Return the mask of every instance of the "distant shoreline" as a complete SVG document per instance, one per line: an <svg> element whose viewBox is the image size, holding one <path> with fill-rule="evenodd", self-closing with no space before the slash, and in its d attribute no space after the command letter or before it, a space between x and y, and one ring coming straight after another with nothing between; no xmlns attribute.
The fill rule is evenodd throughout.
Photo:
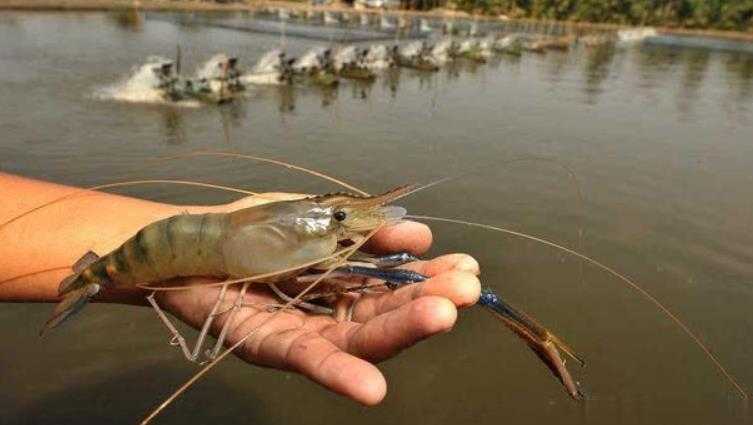
<svg viewBox="0 0 753 425"><path fill-rule="evenodd" d="M146 11L241 11L254 10L264 7L284 7L288 8L355 12L355 9L337 4L324 6L311 6L307 3L292 1L254 1L224 4L211 1L181 0L142 0L138 1L128 0L0 0L0 10L31 11L112 11L135 8ZM671 27L653 27L662 35L707 37L745 42L753 42L753 33L732 31L687 29ZM502 21L502 18L484 15L472 15L462 12L438 9L429 11L399 10L389 10L389 14L408 16L420 16L430 18L471 18L483 21ZM576 31L605 31L636 28L631 26L614 24L562 21L549 21L530 19L517 19L513 21L534 24L557 24L569 27ZM357 12L380 14L382 11L366 9Z"/></svg>

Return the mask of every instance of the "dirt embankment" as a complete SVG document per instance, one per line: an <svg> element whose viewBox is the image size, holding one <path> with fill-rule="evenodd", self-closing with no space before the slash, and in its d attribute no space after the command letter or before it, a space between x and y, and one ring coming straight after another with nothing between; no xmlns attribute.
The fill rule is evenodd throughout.
<svg viewBox="0 0 753 425"><path fill-rule="evenodd" d="M279 1L250 0L243 2L220 3L215 1L181 0L0 0L0 10L53 11L104 11L131 8L158 11L233 11L252 10L264 7L279 7L339 11L353 11L354 9L346 5L336 3L331 5L311 7L308 2L294 1ZM753 42L753 33L710 30L692 30L673 28L657 28L660 33L684 36L701 36L719 38L730 40ZM477 19L483 21L497 21L507 19L503 16L473 16L466 13L444 9L428 11L415 11L399 10L387 12L391 14L437 18L453 18L463 17ZM565 25L576 31L596 31L624 29L629 27L619 25L577 22L564 22L529 20L523 19L515 21L535 25ZM384 12L377 10L363 10L359 12L379 14Z"/></svg>

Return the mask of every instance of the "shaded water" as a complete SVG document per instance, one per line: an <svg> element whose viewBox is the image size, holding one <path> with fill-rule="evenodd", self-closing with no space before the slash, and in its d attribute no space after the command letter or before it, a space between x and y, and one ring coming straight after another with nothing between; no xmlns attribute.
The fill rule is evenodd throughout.
<svg viewBox="0 0 753 425"><path fill-rule="evenodd" d="M407 70L364 87L346 81L335 93L309 88L252 90L245 101L219 107L179 108L98 100L96 91L122 79L149 55L172 56L178 42L183 48L185 70L192 70L219 50L239 55L246 67L279 42L279 37L147 20L136 29L106 14L0 14L0 170L79 186L130 178L179 177L262 190L326 192L334 187L284 170L240 161L195 158L144 171L144 159L202 149L232 150L285 159L339 176L376 192L405 182L421 182L478 168L478 174L449 182L404 201L410 211L498 224L577 247L578 223L584 227L583 251L633 277L695 329L748 391L752 391L753 275L753 55L654 46L592 49L501 59L484 66L459 65L429 76ZM649 304L608 275L549 248L521 240L448 225L435 225L436 253L464 251L479 257L485 281L568 340L589 362L587 369L574 369L591 400L574 404L527 348L483 313L466 310L454 332L428 341L381 365L389 380L389 395L380 407L364 409L294 375L248 367L233 359L216 369L165 413L158 423L406 423L557 423L694 424L747 422L751 414L698 348ZM148 309L95 304L63 330L41 342L36 333L51 309L46 305L3 305L0 311L0 423L132 423L195 371L167 341L167 334ZM229 195L177 187L138 187L124 193L169 202L222 202ZM576 171L585 197L582 211L567 173L551 163L522 162L497 166L488 165L527 156L552 158ZM288 50L298 54L318 42L288 38Z"/></svg>

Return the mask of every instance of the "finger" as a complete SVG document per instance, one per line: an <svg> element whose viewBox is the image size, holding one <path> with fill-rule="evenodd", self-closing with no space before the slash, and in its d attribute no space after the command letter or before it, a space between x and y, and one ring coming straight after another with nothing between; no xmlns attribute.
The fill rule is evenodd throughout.
<svg viewBox="0 0 753 425"><path fill-rule="evenodd" d="M457 306L463 308L475 304L480 294L480 285L477 279L470 279L464 274L454 274L438 279L431 279L426 282L401 288L396 291L374 296L365 297L357 304L354 318L366 320L374 316L398 307L403 304L424 295L438 295L451 299ZM457 272L470 273L474 275L479 275L479 266L477 261L472 257L466 254L448 254L429 260L412 262L401 267L409 269L430 277L437 277L444 273Z"/></svg>
<svg viewBox="0 0 753 425"><path fill-rule="evenodd" d="M448 299L458 308L466 308L475 304L478 300L481 288L480 281L474 274L464 271L450 271L436 276L423 282L405 286L394 291L376 295L363 297L356 305L353 312L353 321L363 322L396 309L414 300L427 296L438 296Z"/></svg>
<svg viewBox="0 0 753 425"><path fill-rule="evenodd" d="M478 263L474 258L466 254L458 253L456 254L448 254L437 257L430 260L426 260L418 261L403 265L400 268L408 269L432 277L450 271L462 271L471 273L475 275L480 275L480 267Z"/></svg>
<svg viewBox="0 0 753 425"><path fill-rule="evenodd" d="M432 242L432 234L430 229L426 224L410 221L402 221L395 224L383 228L378 232L374 236L366 245L364 249L369 252L380 253L396 252L407 251L417 255L426 252L429 248Z"/></svg>
<svg viewBox="0 0 753 425"><path fill-rule="evenodd" d="M345 343L346 351L356 356L372 361L380 361L388 358L430 336L449 331L455 324L457 317L457 308L446 298L434 296L427 296L415 300L385 314L376 317L352 331L346 341L341 340L342 334L336 334L337 330L325 330L323 334L328 337L332 337L335 342Z"/></svg>
<svg viewBox="0 0 753 425"><path fill-rule="evenodd" d="M366 405L377 405L386 395L386 382L384 377L374 365L345 352L321 335L316 329L323 328L323 321L301 327L293 327L269 334L259 344L257 354L259 358L277 363L275 366L295 371L333 391ZM329 318L328 325L334 328L332 322Z"/></svg>

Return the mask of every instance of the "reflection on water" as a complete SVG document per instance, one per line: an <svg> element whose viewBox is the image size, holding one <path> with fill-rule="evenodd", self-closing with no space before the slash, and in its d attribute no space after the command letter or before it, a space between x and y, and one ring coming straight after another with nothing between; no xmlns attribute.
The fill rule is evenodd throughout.
<svg viewBox="0 0 753 425"><path fill-rule="evenodd" d="M727 56L725 63L725 67L727 74L727 79L730 90L730 96L736 97L739 103L744 104L750 101L753 96L753 55L742 53L733 53Z"/></svg>
<svg viewBox="0 0 753 425"><path fill-rule="evenodd" d="M135 31L141 31L144 23L144 14L133 8L125 8L123 9L109 12L108 15L116 25L123 29Z"/></svg>
<svg viewBox="0 0 753 425"><path fill-rule="evenodd" d="M282 113L293 112L295 109L295 89L292 87L282 87L279 91L279 106L278 110Z"/></svg>
<svg viewBox="0 0 753 425"><path fill-rule="evenodd" d="M80 186L132 178L183 178L260 190L328 192L335 187L284 170L253 163L204 158L170 162L145 172L144 159L204 149L227 149L284 159L333 174L374 191L410 182L428 182L444 176L465 175L404 200L409 211L493 223L578 247L578 225L584 227L583 251L633 277L696 330L747 390L753 390L752 345L753 207L753 108L753 57L744 54L655 46L578 47L567 53L495 57L487 65L459 60L432 74L405 69L387 71L372 83L343 80L339 87L252 87L237 102L193 108L102 101L91 94L121 79L150 55L173 57L178 43L183 47L183 68L192 70L219 51L237 55L246 68L281 41L281 37L198 25L190 15L175 15L186 24L145 19L136 30L107 14L6 14L0 17L0 169ZM750 422L751 416L703 354L646 301L596 269L537 244L447 225L435 225L436 253L466 251L480 258L484 281L567 339L590 362L587 369L575 371L591 398L584 405L573 404L520 343L484 315L463 311L456 331L424 343L381 366L390 379L389 396L380 407L362 409L298 377L226 362L176 405L159 423L178 424L189 422L324 424L358 421L362 424L536 423L723 424ZM49 312L49 306L11 305L0 308L0 330L5 346L0 352L0 409L4 423L88 422L131 423L194 370L166 342L164 330L149 311L115 306L94 306L62 332L40 343L35 332ZM210 203L231 200L231 195L166 187L139 187L124 193L172 203ZM585 201L580 205L570 176L548 162L505 162L511 158L548 158L575 171ZM294 57L324 41L288 37L285 49Z"/></svg>
<svg viewBox="0 0 753 425"><path fill-rule="evenodd" d="M686 56L683 74L680 82L683 88L678 95L678 110L684 115L689 115L692 111L692 105L698 101L705 78L710 64L711 52L704 49L691 49Z"/></svg>
<svg viewBox="0 0 753 425"><path fill-rule="evenodd" d="M569 54L561 52L555 52L547 62L546 67L548 80L556 84L560 82L570 67L573 65L572 56ZM500 57L510 60L521 60L522 56L507 55Z"/></svg>
<svg viewBox="0 0 753 425"><path fill-rule="evenodd" d="M228 102L221 105L220 104L219 111L223 125L231 125L234 127L241 127L248 113L245 103L241 102Z"/></svg>
<svg viewBox="0 0 753 425"><path fill-rule="evenodd" d="M668 48L659 48L647 45L640 48L641 54L636 56L641 77L644 81L644 87L653 87L662 79L663 79L672 72L674 67L681 56L682 52L676 49Z"/></svg>
<svg viewBox="0 0 753 425"><path fill-rule="evenodd" d="M184 143L186 139L186 135L183 123L183 116L174 109L172 108L166 108L162 114L164 122L165 132L164 140L168 144L180 145Z"/></svg>
<svg viewBox="0 0 753 425"><path fill-rule="evenodd" d="M316 91L320 95L321 99L321 107L325 108L331 105L337 99L338 93L338 87L316 87Z"/></svg>
<svg viewBox="0 0 753 425"><path fill-rule="evenodd" d="M367 100L375 81L361 81L355 81L350 85L351 97L354 99L359 99L363 101Z"/></svg>
<svg viewBox="0 0 753 425"><path fill-rule="evenodd" d="M399 88L400 80L400 69L395 69L393 70L388 70L380 75L378 80L382 81L382 86L389 89L390 96L394 99L396 95Z"/></svg>
<svg viewBox="0 0 753 425"><path fill-rule="evenodd" d="M587 95L589 103L594 104L598 101L598 96L604 89L603 85L608 79L610 72L617 50L614 44L606 44L588 49L585 60L585 91Z"/></svg>

